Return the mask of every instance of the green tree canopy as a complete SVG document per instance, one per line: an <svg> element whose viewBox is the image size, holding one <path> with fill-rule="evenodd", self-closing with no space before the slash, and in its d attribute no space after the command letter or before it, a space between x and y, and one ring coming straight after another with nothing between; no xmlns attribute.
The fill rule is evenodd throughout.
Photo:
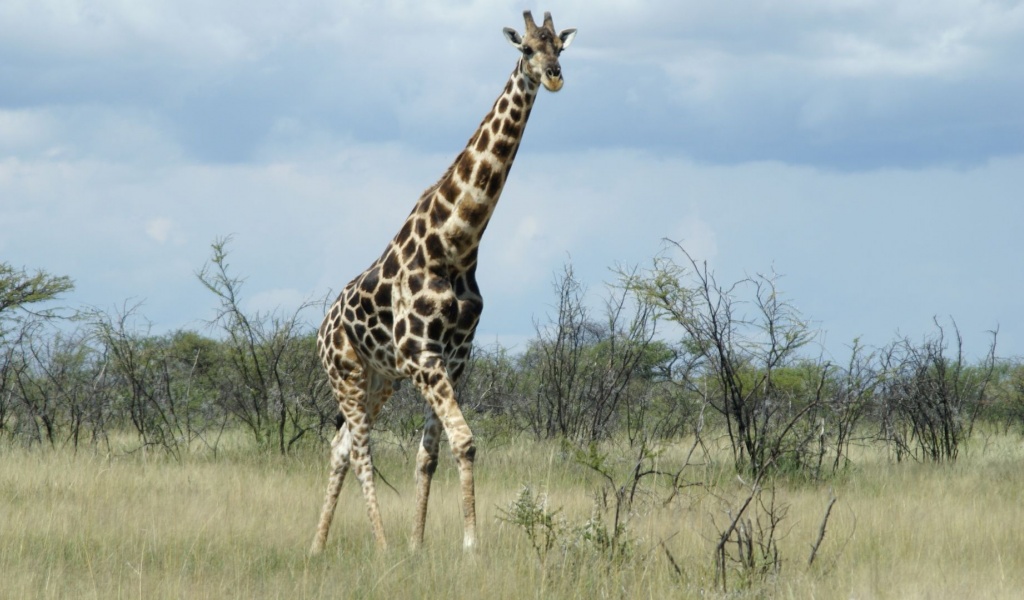
<svg viewBox="0 0 1024 600"><path fill-rule="evenodd" d="M10 319L13 312L18 309L28 310L25 306L48 301L56 298L61 294L71 290L74 286L73 282L69 277L52 275L42 270L38 270L33 274L23 268L19 269L5 262L0 262L0 332L4 321Z"/></svg>

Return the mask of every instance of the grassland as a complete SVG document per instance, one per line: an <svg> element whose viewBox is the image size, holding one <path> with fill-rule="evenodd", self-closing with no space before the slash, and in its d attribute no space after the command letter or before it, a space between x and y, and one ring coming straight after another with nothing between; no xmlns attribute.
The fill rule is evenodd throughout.
<svg viewBox="0 0 1024 600"><path fill-rule="evenodd" d="M241 449L213 458L196 455L179 462L140 453L116 457L81 450L77 453L0 447L0 596L14 598L659 598L718 597L843 598L1019 598L1024 591L1024 443L1018 436L979 436L954 465L891 464L878 449L861 449L855 467L828 483L781 482L775 487L780 570L755 577L731 570L727 595L716 589L713 553L717 538L750 489L723 467L694 465L683 471L688 485L671 502L668 477L646 477L626 521L627 552L610 558L584 527L596 514L606 530L613 516L594 501L606 487L603 477L572 460L562 446L522 440L479 450L477 479L480 549L472 555L462 554L457 476L450 460L443 460L435 481L425 549L415 554L405 548L413 514L412 455L388 444L377 447L378 467L396 490L380 485L382 509L392 548L380 552L374 547L358 486L346 481L327 552L312 560L307 554L325 485L325 458L318 452L282 457ZM547 496L546 509L561 526L551 551L537 553L524 529L500 518L526 485ZM656 467L667 472L679 470L688 445L663 447ZM815 564L806 565L831 493L837 498ZM622 482L632 464L624 459L613 465Z"/></svg>

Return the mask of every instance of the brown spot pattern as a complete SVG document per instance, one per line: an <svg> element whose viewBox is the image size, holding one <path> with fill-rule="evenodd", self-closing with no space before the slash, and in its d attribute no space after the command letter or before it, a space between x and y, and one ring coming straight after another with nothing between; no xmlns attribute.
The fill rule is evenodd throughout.
<svg viewBox="0 0 1024 600"><path fill-rule="evenodd" d="M421 542L431 477L436 469L440 434L444 429L459 466L465 524L465 543L471 546L475 539L475 506L472 467L476 452L474 438L455 400L454 386L468 362L483 303L475 276L480 238L506 181L539 87L529 74L541 64L557 64L557 34L546 24L530 29L523 42L535 49L531 59L521 58L498 99L445 175L423 194L401 228L377 261L343 288L318 330L318 352L336 395L339 409L338 431L332 443L331 477L313 549L323 549L341 485L350 464L362 485L375 537L384 546L384 536L377 504L369 442L373 422L399 380L410 378L433 409L428 415L417 461L417 513L413 538L414 544Z"/></svg>

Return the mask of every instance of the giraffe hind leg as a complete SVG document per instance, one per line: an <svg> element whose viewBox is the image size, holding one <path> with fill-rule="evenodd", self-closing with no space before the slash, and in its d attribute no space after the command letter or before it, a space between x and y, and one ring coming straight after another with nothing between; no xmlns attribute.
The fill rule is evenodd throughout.
<svg viewBox="0 0 1024 600"><path fill-rule="evenodd" d="M339 494L345 477L349 468L352 443L352 437L347 423L342 422L331 444L330 472L327 490L318 525L311 549L311 554L316 555L323 551L335 511Z"/></svg>
<svg viewBox="0 0 1024 600"><path fill-rule="evenodd" d="M439 445L442 426L440 421L432 409L428 409L423 435L416 459L416 513L413 533L410 542L411 549L418 549L423 544L426 516L432 478L438 463Z"/></svg>
<svg viewBox="0 0 1024 600"><path fill-rule="evenodd" d="M379 509L375 487L373 466L369 443L369 434L371 427L371 416L362 411L347 413L346 418L351 428L352 434L351 460L355 474L360 481L373 533L378 545L382 549L386 549L387 545Z"/></svg>

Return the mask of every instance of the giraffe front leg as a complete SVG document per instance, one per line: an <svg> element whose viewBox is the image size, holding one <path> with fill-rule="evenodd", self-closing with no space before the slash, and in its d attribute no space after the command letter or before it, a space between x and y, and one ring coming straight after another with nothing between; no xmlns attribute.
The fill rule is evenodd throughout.
<svg viewBox="0 0 1024 600"><path fill-rule="evenodd" d="M350 464L350 455L352 444L352 437L348 428L348 424L344 423L338 430L331 444L330 472L327 490L316 533L311 548L311 554L316 555L322 552L325 546L342 485Z"/></svg>
<svg viewBox="0 0 1024 600"><path fill-rule="evenodd" d="M421 367L421 372L416 375L415 380L421 392L428 401L447 435L452 452L458 465L462 497L462 506L464 518L464 550L472 550L476 545L476 528L475 495L473 468L476 452L474 437L455 399L453 387L445 370L439 360Z"/></svg>
<svg viewBox="0 0 1024 600"><path fill-rule="evenodd" d="M414 528L410 544L413 550L417 549L423 544L426 516L432 478L438 463L439 444L442 426L440 421L432 409L428 409L423 435L416 459L416 512Z"/></svg>
<svg viewBox="0 0 1024 600"><path fill-rule="evenodd" d="M473 435L462 418L462 431L457 431L454 437L452 432L448 434L453 453L458 463L460 479L460 483L463 499L464 527L464 550L471 551L476 547L476 530L475 491L473 469L476 451ZM461 410L458 415L461 419Z"/></svg>

